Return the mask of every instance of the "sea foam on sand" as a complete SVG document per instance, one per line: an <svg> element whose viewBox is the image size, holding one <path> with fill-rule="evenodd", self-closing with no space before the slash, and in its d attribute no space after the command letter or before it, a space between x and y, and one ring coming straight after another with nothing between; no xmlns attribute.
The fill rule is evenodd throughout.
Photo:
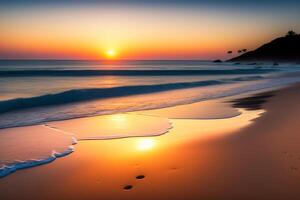
<svg viewBox="0 0 300 200"><path fill-rule="evenodd" d="M51 162L57 158L72 153L74 150L73 145L76 144L76 139L72 136L60 133L56 131L51 130L44 126L40 125L35 126L19 127L18 128L2 129L0 131L0 177L5 176L19 169L27 168Z"/></svg>

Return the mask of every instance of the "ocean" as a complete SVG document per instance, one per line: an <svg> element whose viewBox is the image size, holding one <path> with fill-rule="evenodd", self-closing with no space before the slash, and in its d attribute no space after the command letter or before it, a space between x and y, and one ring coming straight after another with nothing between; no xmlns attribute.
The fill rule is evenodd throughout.
<svg viewBox="0 0 300 200"><path fill-rule="evenodd" d="M288 75L300 71L300 65L287 64L276 66L269 64L261 64L217 63L206 61L190 61L186 60L176 61L167 60L147 61L94 61L26 60L21 61L4 60L0 62L0 129L19 126L39 124L45 122L99 115L151 109L167 107L240 94L247 92L282 86L299 81L300 77Z"/></svg>

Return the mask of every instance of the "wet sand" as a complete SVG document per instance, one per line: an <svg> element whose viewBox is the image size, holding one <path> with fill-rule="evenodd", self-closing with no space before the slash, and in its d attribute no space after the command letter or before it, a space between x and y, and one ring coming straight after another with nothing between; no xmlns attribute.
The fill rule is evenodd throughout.
<svg viewBox="0 0 300 200"><path fill-rule="evenodd" d="M171 119L173 127L168 133L156 137L128 138L108 140L98 140L80 141L75 147L75 152L48 164L18 171L10 175L0 179L0 199L161 199L281 199L300 199L300 186L300 134L299 121L300 109L299 105L300 97L300 85L290 87L273 92L270 96L251 99L245 104L245 99L235 100L233 104L242 114L238 116L224 119L195 120Z"/></svg>

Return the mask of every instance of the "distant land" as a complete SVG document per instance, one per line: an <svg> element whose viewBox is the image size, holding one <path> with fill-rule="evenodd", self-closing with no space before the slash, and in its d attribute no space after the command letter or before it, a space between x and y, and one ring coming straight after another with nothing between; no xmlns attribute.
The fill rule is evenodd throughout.
<svg viewBox="0 0 300 200"><path fill-rule="evenodd" d="M255 62L260 61L283 62L300 62L300 34L296 34L294 31L290 31L285 35L287 36L277 38L272 41L268 43L263 45L257 49L253 51L250 51L239 56L233 58L227 61L234 62Z"/></svg>

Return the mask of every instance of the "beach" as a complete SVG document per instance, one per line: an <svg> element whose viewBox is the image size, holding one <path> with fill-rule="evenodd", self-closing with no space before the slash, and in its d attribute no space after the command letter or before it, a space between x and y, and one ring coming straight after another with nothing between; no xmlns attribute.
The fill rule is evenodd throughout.
<svg viewBox="0 0 300 200"><path fill-rule="evenodd" d="M0 1L0 200L220 200L300 200L300 129L299 125L300 107L300 1L291 0L283 1L146 1L142 0L102 1L87 0L83 1L53 0L32 1L24 0Z"/></svg>
<svg viewBox="0 0 300 200"><path fill-rule="evenodd" d="M296 199L300 197L299 187L300 148L298 144L300 137L298 129L300 110L298 104L300 97L300 85L294 85L289 87L273 91L268 95L266 99L259 97L259 101L253 101L258 98L247 99L239 97L235 104L241 114L236 116L218 119L180 119L177 112L175 119L169 119L173 127L167 132L158 136L99 140L83 140L74 145L76 151L47 164L18 171L0 179L0 199L202 199ZM219 99L219 103L228 105L232 98ZM201 106L201 102L190 105L195 107ZM152 115L151 110L143 113L147 114ZM173 114L171 109L168 117ZM258 103L262 105L249 106ZM162 115L167 115L165 110ZM162 114L156 111L156 115ZM185 118L187 113L183 111ZM188 108L189 112L194 109Z"/></svg>

